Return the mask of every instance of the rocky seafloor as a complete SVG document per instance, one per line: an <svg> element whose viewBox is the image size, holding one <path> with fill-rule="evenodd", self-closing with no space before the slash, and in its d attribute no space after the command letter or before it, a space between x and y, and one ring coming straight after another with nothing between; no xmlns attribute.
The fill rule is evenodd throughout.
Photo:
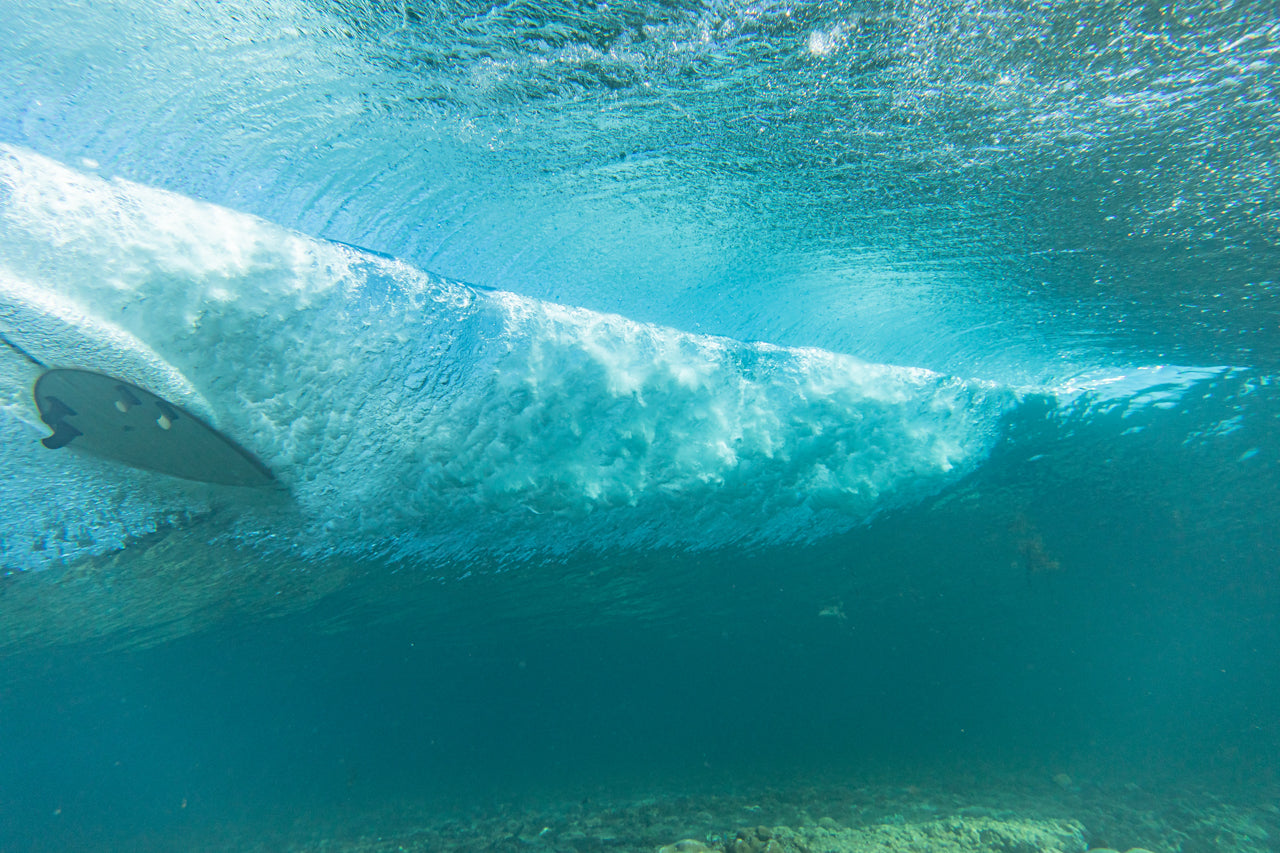
<svg viewBox="0 0 1280 853"><path fill-rule="evenodd" d="M506 853L821 853L977 853L1112 853L1259 853L1280 849L1280 791L1266 785L1236 790L1231 797L1189 784L1157 791L1132 783L1080 783L1061 773L1045 777L887 783L764 786L734 793L707 792L607 798L565 798L537 804L498 803L431 817L402 807L324 832L322 837L259 839L255 846L239 838L234 849L288 850L292 853Z"/></svg>

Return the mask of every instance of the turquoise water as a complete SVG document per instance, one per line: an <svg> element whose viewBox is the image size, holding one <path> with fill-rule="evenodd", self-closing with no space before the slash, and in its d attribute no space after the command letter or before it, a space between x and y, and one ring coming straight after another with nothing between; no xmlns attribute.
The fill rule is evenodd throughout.
<svg viewBox="0 0 1280 853"><path fill-rule="evenodd" d="M740 794L767 783L795 790L867 780L1033 777L1061 794L1089 786L1206 787L1216 798L1265 801L1277 784L1280 399L1275 180L1280 20L1268 6L896 3L137 3L4 4L0 44L0 570L0 850L273 849L377 832L512 801ZM187 482L68 449L49 450L30 388L45 367L92 369L143 387L205 420L262 460L278 483L258 490ZM590 849L534 833L544 849Z"/></svg>

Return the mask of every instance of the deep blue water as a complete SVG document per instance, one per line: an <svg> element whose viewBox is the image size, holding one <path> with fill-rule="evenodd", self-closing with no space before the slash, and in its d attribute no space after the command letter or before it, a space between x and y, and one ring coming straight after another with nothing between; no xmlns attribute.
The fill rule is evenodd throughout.
<svg viewBox="0 0 1280 853"><path fill-rule="evenodd" d="M1280 421L1276 177L1279 19L1269 6L932 3L386 4L373 2L4 4L0 39L0 396L0 850L181 849L352 832L524 797L569 798L1006 770L1156 786L1207 785L1229 798L1279 783ZM204 418L264 460L279 490L198 485L40 443L32 360L127 378Z"/></svg>

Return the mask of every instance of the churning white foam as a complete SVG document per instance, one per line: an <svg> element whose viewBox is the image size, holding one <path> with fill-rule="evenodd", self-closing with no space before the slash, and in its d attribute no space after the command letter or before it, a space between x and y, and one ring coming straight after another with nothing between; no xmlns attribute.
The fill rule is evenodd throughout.
<svg viewBox="0 0 1280 853"><path fill-rule="evenodd" d="M30 365L4 358L0 499L5 568L24 569L121 546L130 536L214 506L235 507L221 533L260 547L424 560L494 562L616 548L701 548L805 542L855 526L881 510L933 493L986 458L1012 392L919 369L869 364L845 355L702 336L504 293L482 291L346 247L302 236L243 214L127 182L86 175L24 150L0 147L0 321L46 364L120 371L185 405L206 407L212 421L271 466L293 499L278 506L239 499L235 489L195 486L41 446L28 398ZM57 491L57 507L31 490Z"/></svg>

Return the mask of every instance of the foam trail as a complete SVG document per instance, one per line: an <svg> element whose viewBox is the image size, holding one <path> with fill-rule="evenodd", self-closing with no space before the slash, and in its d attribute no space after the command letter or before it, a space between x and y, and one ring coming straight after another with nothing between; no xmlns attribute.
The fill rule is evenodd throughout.
<svg viewBox="0 0 1280 853"><path fill-rule="evenodd" d="M624 548L701 548L805 542L853 527L881 510L931 494L981 462L996 439L999 418L1015 400L1012 391L917 369L870 364L838 354L701 336L499 292L484 292L336 244L305 238L252 217L130 183L87 175L18 148L0 150L0 282L0 317L13 318L37 305L62 305L49 326L63 332L39 337L10 319L16 335L39 342L41 361L81 367L87 339L103 344L96 358L125 365L159 391L206 405L222 429L269 464L293 496L285 508L238 502L233 491L181 483L68 453L43 451L20 393L4 400L0 535L7 568L27 569L121 546L129 537L220 503L239 507L223 534L262 547L428 561L512 560ZM33 487L57 492L56 509L32 494ZM3 387L20 387L12 371Z"/></svg>

